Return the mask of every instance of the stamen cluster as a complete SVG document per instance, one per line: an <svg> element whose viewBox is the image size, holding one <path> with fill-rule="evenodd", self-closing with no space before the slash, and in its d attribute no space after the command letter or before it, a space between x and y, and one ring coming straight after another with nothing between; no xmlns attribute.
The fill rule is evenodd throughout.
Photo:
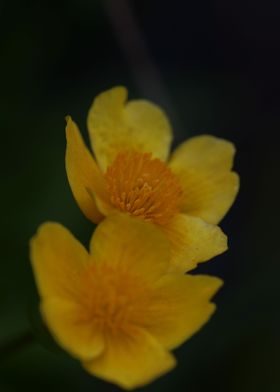
<svg viewBox="0 0 280 392"><path fill-rule="evenodd" d="M165 163L157 159L153 159L151 154L147 153L131 152L123 152L119 153L112 165L108 168L105 175L111 203L120 210L160 225L164 225L179 211L179 207L182 194L182 190L177 179Z"/></svg>

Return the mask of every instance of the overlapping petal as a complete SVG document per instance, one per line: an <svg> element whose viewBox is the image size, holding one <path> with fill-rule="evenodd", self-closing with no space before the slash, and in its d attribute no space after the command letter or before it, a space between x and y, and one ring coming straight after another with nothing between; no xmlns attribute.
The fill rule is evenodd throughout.
<svg viewBox="0 0 280 392"><path fill-rule="evenodd" d="M227 237L218 226L207 223L200 218L189 216L185 214L176 214L169 224L162 228L170 242L171 246L171 257L170 270L172 271L185 272L195 268L197 264L206 261L227 250Z"/></svg>
<svg viewBox="0 0 280 392"><path fill-rule="evenodd" d="M84 247L76 240L68 230L59 224L55 223L45 223L39 228L38 233L31 239L31 260L41 299L41 308L42 314L48 326L58 343L73 355L79 358L91 359L102 352L104 345L104 340L100 330L95 328L82 305L81 299L83 294L80 279L81 275L83 275L91 262L88 254Z"/></svg>
<svg viewBox="0 0 280 392"><path fill-rule="evenodd" d="M215 309L215 305L209 301L221 286L222 282L219 278L201 275L194 276L190 275L180 275L171 273L162 277L159 281L155 283L155 292L154 299L147 310L145 328L165 347L169 349L173 349L189 338L201 328L209 319Z"/></svg>
<svg viewBox="0 0 280 392"><path fill-rule="evenodd" d="M237 174L231 171L235 150L233 144L225 140L206 135L202 135L188 140L179 146L171 156L170 167L179 179L184 192L182 207L182 212L199 217L210 223L217 224L223 217L231 206L235 198L239 188L239 178Z"/></svg>
<svg viewBox="0 0 280 392"><path fill-rule="evenodd" d="M170 124L164 112L156 105L144 100L134 100L127 102L127 90L123 87L116 87L102 93L96 97L89 112L88 119L88 126L91 143L98 163L104 172L108 166L120 151L132 150L143 152L151 152L153 156L163 160L167 159L172 138L172 133Z"/></svg>
<svg viewBox="0 0 280 392"><path fill-rule="evenodd" d="M105 347L105 341L103 332L100 330L99 326L93 323L83 306L81 301L70 301L59 298L55 298L51 297L42 301L41 306L41 311L44 319L57 342L75 357L81 360L90 360L100 355L103 351ZM76 295L79 296L79 292L77 291Z"/></svg>
<svg viewBox="0 0 280 392"><path fill-rule="evenodd" d="M155 338L143 329L136 327L132 327L129 331L121 336L109 340L106 347L106 351L98 358L91 361L84 362L84 367L93 374L99 376L108 381L113 382L128 390L145 385L161 375L172 369L176 363L175 359L172 354L167 351Z"/></svg>
<svg viewBox="0 0 280 392"><path fill-rule="evenodd" d="M127 270L137 276L140 275L144 281L153 281L168 271L170 259L170 246L164 235L158 228L151 224L140 219L121 213L115 213L102 222L95 231L90 244L90 251L97 263L105 263L120 271Z"/></svg>
<svg viewBox="0 0 280 392"><path fill-rule="evenodd" d="M83 141L77 125L72 120L70 116L67 119L66 135L67 139L66 158L66 169L69 182L74 196L79 206L87 218L95 223L99 223L103 217L96 204L95 199L96 194L101 195L101 197L105 197L105 189L104 179L93 157L85 145Z"/></svg>
<svg viewBox="0 0 280 392"><path fill-rule="evenodd" d="M76 238L65 228L61 224L49 222L41 225L37 233L31 240L31 260L41 298L51 298L55 297L67 300L73 300L76 296L78 285L77 277L84 269L88 263L89 257L86 250Z"/></svg>

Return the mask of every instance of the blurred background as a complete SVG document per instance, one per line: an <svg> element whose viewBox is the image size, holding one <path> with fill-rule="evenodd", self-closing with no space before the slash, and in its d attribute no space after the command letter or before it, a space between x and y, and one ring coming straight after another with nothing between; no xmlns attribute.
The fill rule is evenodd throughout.
<svg viewBox="0 0 280 392"><path fill-rule="evenodd" d="M0 5L0 43L1 183L0 346L30 329L30 320L36 324L36 292L29 260L28 242L40 223L46 220L59 221L69 228L86 245L92 233L92 224L84 218L73 199L67 182L64 165L65 141L65 115L71 114L81 127L84 137L88 140L85 126L87 111L95 94L121 83L129 88L130 98L148 98L162 106L170 117L175 133L174 146L191 136L208 133L231 140L237 145L236 168L241 177L241 190L236 202L221 226L229 236L229 251L211 261L200 266L198 272L221 276L225 281L225 286L217 296L218 310L212 319L203 329L176 351L178 365L175 370L141 390L149 392L155 391L276 392L280 390L279 283L280 279L279 208L280 193L279 178L279 89L280 85L279 64L280 31L279 26L279 5L276 1L258 2L251 0L236 1L209 0L164 2L155 0L93 0L43 1L1 0ZM56 349L47 338L40 343L29 344L27 334L21 342L23 350L0 351L0 392L29 391L120 391L117 387L92 377L83 371L78 362Z"/></svg>

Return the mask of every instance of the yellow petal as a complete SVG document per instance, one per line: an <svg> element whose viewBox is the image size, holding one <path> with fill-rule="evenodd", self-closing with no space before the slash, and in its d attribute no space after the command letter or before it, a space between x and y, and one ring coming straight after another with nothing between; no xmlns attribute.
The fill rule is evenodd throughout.
<svg viewBox="0 0 280 392"><path fill-rule="evenodd" d="M56 223L43 223L40 227L36 235L32 238L30 246L31 248L31 260L35 277L41 298L56 297L67 299L71 299L76 296L77 282L77 276L85 267L89 259L89 255L82 245L76 240L68 230L61 225Z"/></svg>
<svg viewBox="0 0 280 392"><path fill-rule="evenodd" d="M69 182L74 196L79 206L87 218L95 223L98 223L102 220L103 216L98 209L94 198L95 194L104 192L104 187L102 175L93 158L83 141L77 125L72 120L70 116L67 119L66 135L67 139L66 158L66 169Z"/></svg>
<svg viewBox="0 0 280 392"><path fill-rule="evenodd" d="M171 370L176 364L174 357L169 353L149 334L143 330L135 327L128 333L124 334L115 339L112 337L108 339L106 348L101 356L91 361L84 363L84 367L91 373L108 381L113 382L125 389L130 390L137 387L143 386L165 373Z"/></svg>
<svg viewBox="0 0 280 392"><path fill-rule="evenodd" d="M201 328L209 319L215 310L215 305L209 301L221 286L222 282L219 278L207 276L198 276L175 274L168 274L161 278L155 285L155 293L154 300L147 310L146 322L143 326L165 347L169 349L173 349L189 338Z"/></svg>
<svg viewBox="0 0 280 392"><path fill-rule="evenodd" d="M203 135L189 139L177 148L171 158L170 167L180 180L184 194L182 206L182 211L190 215L197 216L210 223L217 224L224 216L233 203L239 188L239 178L237 174L230 171L232 166L235 150L234 145L228 141L211 136Z"/></svg>
<svg viewBox="0 0 280 392"><path fill-rule="evenodd" d="M123 87L116 87L100 94L94 101L88 115L88 127L92 146L99 165L105 171L108 165L110 165L118 153L125 150L135 150L141 152L150 152L155 157L165 160L167 159L172 138L172 132L170 124L164 112L156 105L144 100L137 100L126 103L127 97L127 90Z"/></svg>
<svg viewBox="0 0 280 392"><path fill-rule="evenodd" d="M180 271L188 271L194 268L198 263L206 261L225 251L227 248L227 237L218 226L206 223L202 219L186 215L187 214L177 214L163 230L166 234L171 244L172 259L171 260L171 270Z"/></svg>
<svg viewBox="0 0 280 392"><path fill-rule="evenodd" d="M170 255L170 246L164 234L155 226L143 220L128 215L123 213L117 213L108 217L99 224L92 238L90 246L90 252L96 262L103 263L107 263L113 268L119 268L120 271L126 269L136 276L139 275L146 280L153 280L157 278L167 271L169 265Z"/></svg>
<svg viewBox="0 0 280 392"><path fill-rule="evenodd" d="M41 307L41 311L45 321L57 342L66 350L79 359L86 360L90 360L100 355L104 348L104 339L102 333L96 326L96 329L88 316L83 311L83 309L80 303L72 301L72 302L61 299L53 298L43 300Z"/></svg>

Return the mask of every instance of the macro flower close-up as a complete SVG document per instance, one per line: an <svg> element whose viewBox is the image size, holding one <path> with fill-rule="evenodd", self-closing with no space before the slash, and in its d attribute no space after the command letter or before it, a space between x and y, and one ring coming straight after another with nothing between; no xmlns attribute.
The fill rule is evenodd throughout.
<svg viewBox="0 0 280 392"><path fill-rule="evenodd" d="M138 217L155 225L166 235L171 245L171 256L170 270L189 271L199 263L207 260L227 250L227 240L225 235L217 225L231 206L239 189L239 177L232 169L235 148L231 142L208 135L195 136L184 142L170 155L170 150L172 139L172 129L166 114L157 105L145 100L137 100L127 101L127 90L123 87L115 87L97 96L90 109L87 120L91 145L95 155L95 159L84 143L77 126L68 115L66 131L67 139L66 162L67 174L74 197L84 214L94 223L98 223L117 210Z"/></svg>
<svg viewBox="0 0 280 392"><path fill-rule="evenodd" d="M0 1L1 29L0 40L1 170L0 355L0 392L123 392L130 389L139 392L279 392L280 315L279 210L280 189L279 182L280 75L278 55L280 46L280 2L232 1L171 1L148 0L56 1Z"/></svg>
<svg viewBox="0 0 280 392"><path fill-rule="evenodd" d="M210 300L223 283L219 278L201 275L194 276L167 272L169 264L169 243L161 232L147 223L123 214L116 214L103 221L96 230L91 240L89 254L67 229L56 223L43 223L31 242L31 260L41 300L41 312L48 327L58 343L73 356L81 361L84 368L90 373L119 385L129 390L146 384L175 367L176 360L170 351L177 347L199 330L209 319L216 307Z"/></svg>

